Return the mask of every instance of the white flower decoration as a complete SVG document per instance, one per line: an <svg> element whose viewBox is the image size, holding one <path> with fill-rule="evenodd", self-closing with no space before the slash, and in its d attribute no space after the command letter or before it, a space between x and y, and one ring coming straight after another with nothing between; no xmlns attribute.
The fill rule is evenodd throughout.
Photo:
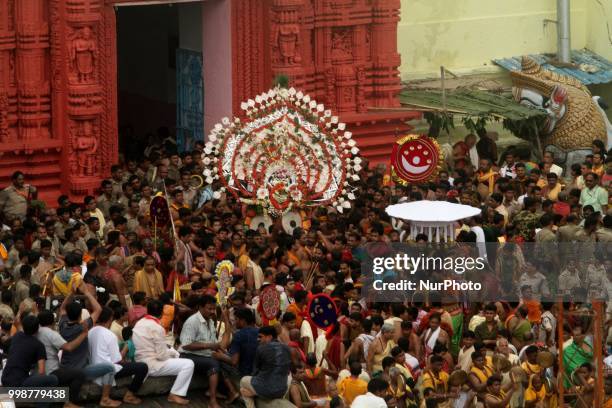
<svg viewBox="0 0 612 408"><path fill-rule="evenodd" d="M344 208L349 209L351 208L351 205L349 201L344 201L342 205Z"/></svg>
<svg viewBox="0 0 612 408"><path fill-rule="evenodd" d="M212 174L210 169L204 169L203 174L206 177L212 176L210 175Z"/></svg>
<svg viewBox="0 0 612 408"><path fill-rule="evenodd" d="M309 107L312 109L314 109L318 106L317 105L316 101L312 100L309 103Z"/></svg>
<svg viewBox="0 0 612 408"><path fill-rule="evenodd" d="M216 191L214 192L213 193L213 199L220 199L221 197L221 193L220 191Z"/></svg>
<svg viewBox="0 0 612 408"><path fill-rule="evenodd" d="M213 142L217 141L217 136L213 133L211 133L208 138L209 141L212 142Z"/></svg>
<svg viewBox="0 0 612 408"><path fill-rule="evenodd" d="M254 107L255 105L255 101L251 99L250 98L247 102L248 106L250 107Z"/></svg>
<svg viewBox="0 0 612 408"><path fill-rule="evenodd" d="M339 213L343 213L343 207L341 206L337 206L336 208Z"/></svg>
<svg viewBox="0 0 612 408"><path fill-rule="evenodd" d="M305 95L302 99L303 99L304 103L308 103L312 100L311 99L309 95Z"/></svg>
<svg viewBox="0 0 612 408"><path fill-rule="evenodd" d="M317 106L317 111L319 112L323 112L324 110L324 105L320 104L318 105Z"/></svg>
<svg viewBox="0 0 612 408"><path fill-rule="evenodd" d="M208 184L212 184L213 182L213 178L210 176L209 176L205 178L205 182Z"/></svg>
<svg viewBox="0 0 612 408"><path fill-rule="evenodd" d="M355 199L355 195L351 192L350 191L347 195L347 197L349 200L353 200Z"/></svg>
<svg viewBox="0 0 612 408"><path fill-rule="evenodd" d="M356 147L352 147L351 152L352 154L357 155L359 153L359 149Z"/></svg>
<svg viewBox="0 0 612 408"><path fill-rule="evenodd" d="M228 126L230 123L230 121L228 117L224 117L223 119L222 117L222 123L223 125Z"/></svg>
<svg viewBox="0 0 612 408"><path fill-rule="evenodd" d="M350 139L352 136L352 132L347 131L344 133L344 137L347 139Z"/></svg>
<svg viewBox="0 0 612 408"><path fill-rule="evenodd" d="M247 110L248 108L248 104L246 102L242 102L240 106L242 110Z"/></svg>
<svg viewBox="0 0 612 408"><path fill-rule="evenodd" d="M357 172L361 171L362 167L358 164L353 167L353 168L355 172Z"/></svg>
<svg viewBox="0 0 612 408"><path fill-rule="evenodd" d="M224 128L223 127L222 125L218 123L218 124L215 125L214 128L215 131L220 131Z"/></svg>
<svg viewBox="0 0 612 408"><path fill-rule="evenodd" d="M339 123L337 127L338 129L338 130L342 131L345 130L346 126L346 124L344 123Z"/></svg>
<svg viewBox="0 0 612 408"><path fill-rule="evenodd" d="M290 194L293 201L297 202L301 201L302 197L302 193L300 190L296 189L293 189Z"/></svg>
<svg viewBox="0 0 612 408"><path fill-rule="evenodd" d="M353 181L359 181L360 179L359 175L355 174L354 173L351 177Z"/></svg>
<svg viewBox="0 0 612 408"><path fill-rule="evenodd" d="M296 91L295 88L291 87L288 92L290 96L292 96L296 95Z"/></svg>
<svg viewBox="0 0 612 408"><path fill-rule="evenodd" d="M303 98L304 96L303 92L299 91L298 93L297 91L296 98L299 100Z"/></svg>
<svg viewBox="0 0 612 408"><path fill-rule="evenodd" d="M257 190L256 195L259 200L263 200L267 198L268 196L268 191L266 188L262 187Z"/></svg>
<svg viewBox="0 0 612 408"><path fill-rule="evenodd" d="M356 144L355 140L353 139L349 139L351 140L348 140L347 144L351 147L355 146Z"/></svg>
<svg viewBox="0 0 612 408"><path fill-rule="evenodd" d="M360 164L362 161L361 157L358 156L354 158L353 161L356 164Z"/></svg>
<svg viewBox="0 0 612 408"><path fill-rule="evenodd" d="M208 146L207 145L204 149L204 153L208 155L210 155L212 152L212 148Z"/></svg>
<svg viewBox="0 0 612 408"><path fill-rule="evenodd" d="M332 122L330 123L337 124L339 119L338 118L337 116L332 116L330 121Z"/></svg>

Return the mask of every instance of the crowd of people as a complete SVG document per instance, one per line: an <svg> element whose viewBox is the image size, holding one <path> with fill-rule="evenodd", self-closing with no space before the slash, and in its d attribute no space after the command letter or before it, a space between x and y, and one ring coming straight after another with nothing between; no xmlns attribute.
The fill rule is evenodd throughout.
<svg viewBox="0 0 612 408"><path fill-rule="evenodd" d="M558 407L558 387L562 384L574 407L589 407L604 390L597 389L595 353L595 324L605 333L604 356L612 346L610 301L602 320L595 319L590 303L569 299L562 304L567 317L561 330L557 327L558 303L549 294L551 284L568 295L589 285L599 287L607 300L612 293L612 269L608 254L596 278L563 264L564 277L553 283L521 256L521 246L532 243L612 242L612 157L598 141L584 162L564 170L549 151L537 164L519 148L509 147L499 157L494 139L469 135L455 146L444 167L431 183L405 186L392 183L384 165L370 167L364 159L352 209L343 213L324 207L302 209L302 225L287 233L278 218L269 226L250 226L255 211L228 194L212 195L218 186L195 187L192 176L203 174L202 143L192 152L177 154L172 146L149 146L148 156L112 166L110 179L102 181L99 194L76 201L61 195L54 206L42 206L36 199L36 190L19 170L0 195L1 247L0 345L4 359L1 378L2 386L66 386L71 392L66 407L81 406L80 389L87 380L101 385L100 406L143 405L140 389L147 377L175 376L168 401L186 406L189 387L199 380L205 387L210 408L242 401L250 408L258 401L283 399L300 408L320 406L368 408L385 407ZM447 200L482 208L481 215L458 223L457 230L465 242L503 243L490 272L502 283L507 276L520 280L520 301L500 296L497 302L442 302L432 294L395 303L370 302L359 293L366 278L360 265L368 242L390 243L415 239L383 211L391 203L424 200ZM310 298L320 293L326 293L335 301L339 317L325 331L313 323L306 308ZM279 293L280 307L275 320L262 316L260 293L272 284ZM173 223L161 226L151 216L151 203L159 193L167 197ZM224 260L232 262L231 284L220 298L217 265ZM129 378L122 400L113 399L113 388L121 378ZM612 378L605 378L606 407L611 407ZM557 262L558 254L546 253L542 259ZM558 368L556 355L563 351L563 369Z"/></svg>

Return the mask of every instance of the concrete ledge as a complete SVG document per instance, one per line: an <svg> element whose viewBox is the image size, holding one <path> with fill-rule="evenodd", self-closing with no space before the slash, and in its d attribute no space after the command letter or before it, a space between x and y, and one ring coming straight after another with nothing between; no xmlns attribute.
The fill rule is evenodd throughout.
<svg viewBox="0 0 612 408"><path fill-rule="evenodd" d="M175 380L176 376L165 376L163 377L148 377L145 381L137 394L143 397L166 394L169 393ZM86 382L81 389L81 398L85 401L90 401L99 400L102 389L98 384L91 382ZM116 381L116 387L113 387L111 394L113 398L121 399L127 390L127 386L131 383L131 378L122 378ZM206 376L200 375L194 375L190 384L189 390L202 390L208 388L208 380Z"/></svg>
<svg viewBox="0 0 612 408"><path fill-rule="evenodd" d="M170 392L176 376L165 376L163 377L148 377L145 381L137 394L143 398L167 394ZM84 401L98 401L101 395L102 388L94 382L86 382L81 389L81 399ZM257 408L297 408L291 402L285 399L276 399L272 400L257 398L255 400ZM111 397L117 399L122 399L132 378L122 378L116 381L116 386L111 390ZM203 391L208 388L208 378L204 375L197 374L193 376L188 392L197 391Z"/></svg>

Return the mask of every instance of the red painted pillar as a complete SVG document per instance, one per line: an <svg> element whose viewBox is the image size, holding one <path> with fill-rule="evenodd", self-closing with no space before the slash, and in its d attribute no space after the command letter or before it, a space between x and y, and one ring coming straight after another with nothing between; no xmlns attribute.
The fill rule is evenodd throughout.
<svg viewBox="0 0 612 408"><path fill-rule="evenodd" d="M92 194L99 185L102 178L109 176L110 166L117 161L118 149L117 137L116 42L115 16L113 7L97 0L85 0L70 2L63 0L50 0L52 22L52 66L54 81L53 103L54 113L54 131L62 140L62 190L77 200L88 194Z"/></svg>
<svg viewBox="0 0 612 408"><path fill-rule="evenodd" d="M373 79L372 99L369 101L372 107L399 107L400 105L397 95L401 89L401 84L399 78L399 72L398 68L401 63L400 55L397 51L397 29L401 4L400 0L373 0L373 11L372 34L372 48L375 52L372 57Z"/></svg>
<svg viewBox="0 0 612 408"><path fill-rule="evenodd" d="M16 97L17 93L15 71L15 56L16 42L14 6L14 0L5 0L0 3L0 142L7 143L11 140L16 139L16 124L17 120Z"/></svg>
<svg viewBox="0 0 612 408"><path fill-rule="evenodd" d="M33 144L28 143L40 139L48 139L50 135L51 112L50 105L50 87L47 68L48 64L49 32L45 0L20 0L15 2L16 31L17 41L15 60L18 91L18 129L19 139L25 143L25 154L31 154Z"/></svg>

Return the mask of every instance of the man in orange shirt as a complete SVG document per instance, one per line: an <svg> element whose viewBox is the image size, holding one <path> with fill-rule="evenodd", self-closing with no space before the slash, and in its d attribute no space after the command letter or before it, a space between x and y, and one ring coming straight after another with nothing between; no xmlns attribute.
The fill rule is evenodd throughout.
<svg viewBox="0 0 612 408"><path fill-rule="evenodd" d="M303 319L303 312L305 307L307 303L308 292L304 291L305 290L300 290L295 293L294 298L294 303L291 303L287 308L286 312L292 312L296 317L296 327L301 327Z"/></svg>
<svg viewBox="0 0 612 408"><path fill-rule="evenodd" d="M350 364L350 376L345 378L338 383L338 389L339 395L343 398L347 405L350 405L357 396L367 394L367 383L358 377L360 376L362 370L361 363L354 361Z"/></svg>

